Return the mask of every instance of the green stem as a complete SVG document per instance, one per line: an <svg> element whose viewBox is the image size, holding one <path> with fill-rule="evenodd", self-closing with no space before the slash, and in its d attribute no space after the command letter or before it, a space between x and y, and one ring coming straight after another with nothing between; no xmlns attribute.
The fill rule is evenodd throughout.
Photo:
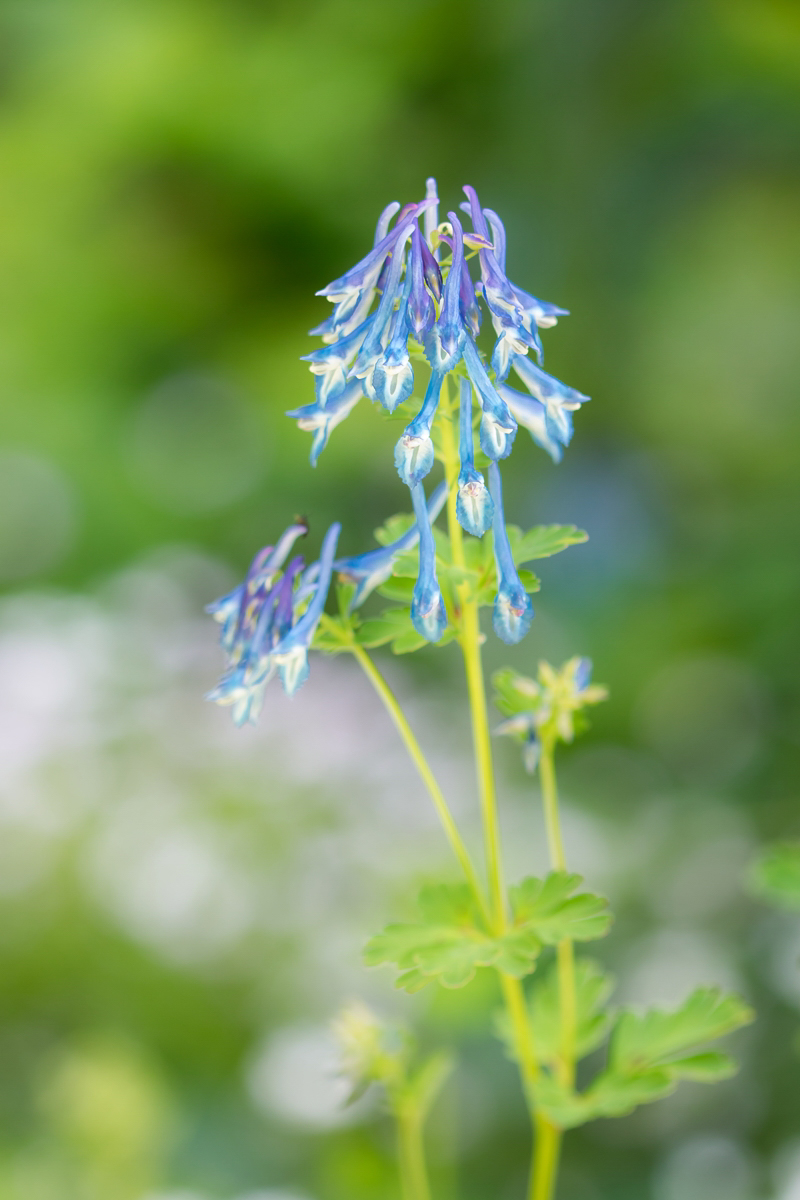
<svg viewBox="0 0 800 1200"><path fill-rule="evenodd" d="M502 934L508 927L500 837L487 705L482 664L479 607L469 586L461 583L456 589L458 606L459 640L465 664L477 775L481 801L488 874L495 933ZM540 1070L524 990L520 979L500 973L501 985L509 1017L527 1105L535 1131L535 1154L530 1177L529 1200L551 1200L561 1134L546 1118L536 1113L534 1086ZM448 487L447 516L453 566L465 569L463 537L456 513L458 461L454 431L453 406L446 380L440 410L439 428L441 433L442 453Z"/></svg>
<svg viewBox="0 0 800 1200"><path fill-rule="evenodd" d="M566 939L557 945L557 963L560 1023L558 1075L561 1082L567 1088L574 1086L577 1026L577 1005L574 948L570 940ZM552 732L543 735L539 771L547 837L552 869L566 872L566 860L560 818L554 755L556 738ZM540 1137L536 1176L532 1183L531 1200L551 1200L555 1193L562 1137L562 1132L552 1126Z"/></svg>
<svg viewBox="0 0 800 1200"><path fill-rule="evenodd" d="M571 940L564 940L557 946L557 966L559 982L560 1034L560 1079L569 1088L574 1084L577 1025L577 1012L574 949ZM561 829L554 757L555 737L551 734L543 736L539 770L548 841L552 866L555 870L566 871L566 860Z"/></svg>
<svg viewBox="0 0 800 1200"><path fill-rule="evenodd" d="M561 1131L541 1117L536 1118L536 1156L530 1182L529 1200L553 1200L558 1172L561 1140Z"/></svg>
<svg viewBox="0 0 800 1200"><path fill-rule="evenodd" d="M407 1109L402 1107L396 1112L398 1139L398 1154L403 1200L430 1200L431 1195L424 1150L421 1114L415 1109Z"/></svg>
<svg viewBox="0 0 800 1200"><path fill-rule="evenodd" d="M476 767L479 787L489 883L489 891L495 928L501 933L506 927L505 889L487 707L481 657L481 639L478 607L466 582L456 586L457 620L460 627L459 640L465 665ZM453 566L465 570L465 563L462 530L456 515L458 458L454 428L453 406L449 391L449 376L445 381L440 407L439 425L442 441L443 458L448 489L447 512L448 526Z"/></svg>
<svg viewBox="0 0 800 1200"><path fill-rule="evenodd" d="M470 886L484 919L488 920L488 914L482 888L476 870L439 785L409 724L394 694L364 648L353 641L349 649L361 666L384 705L396 728L433 802L446 836Z"/></svg>

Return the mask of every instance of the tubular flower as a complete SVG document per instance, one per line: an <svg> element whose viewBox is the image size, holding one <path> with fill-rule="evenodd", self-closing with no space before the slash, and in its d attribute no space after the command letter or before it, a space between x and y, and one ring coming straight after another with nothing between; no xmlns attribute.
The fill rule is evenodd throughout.
<svg viewBox="0 0 800 1200"><path fill-rule="evenodd" d="M313 331L325 343L305 357L315 378L316 402L290 411L300 428L312 432L311 462L314 466L332 431L352 410L362 394L391 412L410 400L423 350L430 372L424 399L395 446L395 466L413 496L420 546L420 573L413 612L416 628L432 640L439 640L446 619L436 578L430 523L437 514L426 509L421 484L435 462L433 427L446 377L457 370L460 378L460 466L456 514L465 531L479 538L493 527L498 580L493 626L504 640L516 641L527 631L532 615L531 604L514 567L503 523L500 475L495 464L510 454L519 424L528 429L534 440L557 462L572 435L572 413L589 399L543 371L540 329L553 326L566 310L535 297L512 282L506 272L506 230L494 210L482 208L476 191L467 185L461 209L469 215L472 229L465 229L456 211L440 222L436 181L427 179L425 198L402 206L393 201L378 218L372 248L361 261L318 293L333 303L333 314ZM481 323L481 304L485 305L497 336L489 366L476 343ZM478 436L481 450L490 461L490 488L474 465L473 398L479 407ZM358 583L357 602L378 584L369 583L373 560L368 555L353 576ZM388 561L382 549L374 551L378 580ZM512 369L526 390L510 387L507 378ZM479 278L473 279L469 263L477 259Z"/></svg>
<svg viewBox="0 0 800 1200"><path fill-rule="evenodd" d="M498 586L493 613L493 626L496 634L506 643L512 644L521 640L528 631L533 617L533 607L530 598L518 576L507 535L503 510L501 477L496 463L492 462L489 467L490 491L494 506L493 523L494 547Z"/></svg>
<svg viewBox="0 0 800 1200"><path fill-rule="evenodd" d="M232 592L209 606L207 611L222 625L220 640L228 659L225 674L207 698L220 704L232 706L234 723L255 722L261 710L266 685L277 671L287 693L291 696L308 676L308 650L325 605L330 584L336 547L341 527L333 524L325 535L319 561L303 571L304 561L299 555L281 570L295 539L307 533L307 524L298 523L288 528L275 548L267 547L256 556L243 583Z"/></svg>
<svg viewBox="0 0 800 1200"><path fill-rule="evenodd" d="M413 594L411 608L411 620L417 632L431 642L440 641L447 624L446 610L436 575L434 538L422 485L417 483L410 489L420 537L420 570Z"/></svg>
<svg viewBox="0 0 800 1200"><path fill-rule="evenodd" d="M356 591L350 606L351 610L359 607L368 596L391 577L394 563L399 555L412 549L420 540L420 526L417 520L406 533L388 545L379 547L356 556L335 560L334 567L345 580L356 585ZM428 525L435 520L443 508L447 494L447 484L443 483L433 492L427 507Z"/></svg>
<svg viewBox="0 0 800 1200"><path fill-rule="evenodd" d="M474 467L474 443L472 421L472 388L469 380L461 376L460 383L460 456L461 468L458 479L457 518L464 529L474 536L481 537L491 527L494 509L493 502L482 475Z"/></svg>
<svg viewBox="0 0 800 1200"><path fill-rule="evenodd" d="M571 413L589 401L589 397L566 385L544 371L525 357L515 356L513 360L513 368L533 396L541 402L544 406L548 431L552 437L564 445L568 445L572 435L572 422Z"/></svg>

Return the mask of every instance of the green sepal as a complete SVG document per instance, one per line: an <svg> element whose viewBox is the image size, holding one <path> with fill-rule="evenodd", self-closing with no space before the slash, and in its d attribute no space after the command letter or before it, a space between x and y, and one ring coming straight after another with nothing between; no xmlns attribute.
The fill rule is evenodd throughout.
<svg viewBox="0 0 800 1200"><path fill-rule="evenodd" d="M800 841L776 843L765 849L751 868L749 879L751 890L757 895L779 907L791 909L800 909Z"/></svg>

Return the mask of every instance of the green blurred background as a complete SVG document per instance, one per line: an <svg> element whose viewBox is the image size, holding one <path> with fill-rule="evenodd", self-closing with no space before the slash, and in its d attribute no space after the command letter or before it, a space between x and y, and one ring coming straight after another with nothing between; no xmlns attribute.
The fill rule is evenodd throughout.
<svg viewBox="0 0 800 1200"><path fill-rule="evenodd" d="M467 181L506 219L513 278L574 314L544 336L549 369L593 397L558 468L521 435L506 471L510 520L578 522L592 541L543 566L534 632L513 654L488 639L490 666L589 653L612 698L562 767L569 858L611 896L620 918L602 953L627 1000L670 1003L700 980L737 986L757 1005L761 1021L738 1042L743 1073L712 1091L693 1085L651 1110L569 1136L561 1200L797 1200L800 1194L800 1058L790 1049L800 1009L799 922L764 911L742 893L742 872L759 842L799 831L798 736L800 173L800 10L794 0L405 0L4 0L0 6L0 355L2 390L0 485L0 995L0 1200L392 1200L392 1135L378 1105L343 1111L326 1028L337 1006L356 995L458 1051L461 1067L435 1113L430 1144L440 1200L512 1200L522 1194L528 1133L514 1074L486 1032L492 992L398 998L385 974L361 971L360 944L382 921L409 911L415 882L452 869L423 792L363 681L347 662L314 662L311 681L293 702L271 693L259 729L238 732L201 698L221 666L203 604L239 578L252 554L301 510L318 533L338 517L348 551L368 546L371 529L408 504L390 461L395 430L362 403L311 471L308 440L282 412L311 399L306 330L328 313L314 292L363 254L382 206L419 197L434 173L447 208ZM475 842L478 834L458 664L453 648L384 662ZM536 798L510 746L498 747L512 876L543 864Z"/></svg>

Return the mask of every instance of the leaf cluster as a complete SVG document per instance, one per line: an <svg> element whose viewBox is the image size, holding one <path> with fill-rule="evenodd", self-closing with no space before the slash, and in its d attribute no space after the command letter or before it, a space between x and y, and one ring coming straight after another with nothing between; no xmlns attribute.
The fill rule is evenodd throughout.
<svg viewBox="0 0 800 1200"><path fill-rule="evenodd" d="M491 968L520 979L532 972L543 947L567 939L585 942L605 935L612 919L605 898L577 890L583 880L577 875L554 871L543 880L531 877L510 890L512 918L508 929L499 935L486 928L467 884L430 886L422 890L419 900L421 919L418 923L392 924L368 942L364 955L367 965L394 964L400 971L395 986L414 993L434 981L447 988L462 988L474 978L477 968Z"/></svg>
<svg viewBox="0 0 800 1200"><path fill-rule="evenodd" d="M577 1092L561 1083L555 1068L558 1060L558 982L551 976L533 990L531 1005L535 1033L546 1067L537 1084L537 1103L552 1122L561 1128L571 1128L600 1117L618 1117L630 1113L636 1107L662 1098L672 1093L682 1079L713 1084L734 1074L737 1067L729 1055L702 1047L754 1020L754 1013L738 996L713 988L697 988L679 1008L669 1011L654 1009L643 1012L623 1010L613 1016L602 1010L612 983L595 964L579 963L577 973L577 1045L579 1058L596 1049L611 1031L607 1063L584 1092Z"/></svg>

